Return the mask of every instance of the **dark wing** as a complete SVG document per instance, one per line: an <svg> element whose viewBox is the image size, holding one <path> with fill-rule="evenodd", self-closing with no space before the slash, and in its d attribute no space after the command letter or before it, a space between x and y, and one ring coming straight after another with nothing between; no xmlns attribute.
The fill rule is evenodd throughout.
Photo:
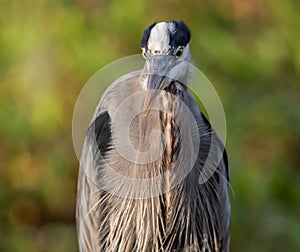
<svg viewBox="0 0 300 252"><path fill-rule="evenodd" d="M230 205L228 191L229 180L228 169L228 162L226 150L222 142L212 128L209 122L205 116L201 114L203 121L207 128L204 132L200 132L200 138L201 136L207 140L201 139L200 142L200 152L201 150L201 142L206 142L209 137L211 151L213 152L212 159L208 157L205 162L211 163L216 169L206 183L202 185L200 191L204 194L206 199L204 205L206 205L207 213L204 215L211 219L208 226L207 245L212 251L216 251L225 252L229 251L230 235Z"/></svg>
<svg viewBox="0 0 300 252"><path fill-rule="evenodd" d="M200 176L208 174L209 179L204 183L197 185L198 197L197 228L197 232L200 236L199 239L202 239L202 250L225 252L229 251L230 235L230 204L228 192L229 185L228 164L228 160L226 151L222 142L212 128L206 117L200 112L197 104L190 93L189 96L189 106L197 121L200 138L200 146L198 156L198 165L196 168Z"/></svg>
<svg viewBox="0 0 300 252"><path fill-rule="evenodd" d="M101 238L99 230L99 225L98 221L100 220L99 212L99 205L101 194L97 180L97 164L105 159L106 153L110 150L111 144L111 120L108 112L104 111L92 122L88 130L84 145L80 162L80 167L78 176L77 199L76 214L78 238L80 251L84 252L91 251L98 251L100 247Z"/></svg>

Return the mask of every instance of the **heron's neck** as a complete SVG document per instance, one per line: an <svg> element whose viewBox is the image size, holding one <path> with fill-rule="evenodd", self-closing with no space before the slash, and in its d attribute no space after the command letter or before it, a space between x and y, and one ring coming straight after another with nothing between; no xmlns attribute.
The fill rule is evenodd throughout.
<svg viewBox="0 0 300 252"><path fill-rule="evenodd" d="M179 152L180 146L180 133L178 125L176 122L176 118L179 111L178 103L178 99L180 99L180 95L181 91L177 87L178 83L174 83L167 87L163 95L162 100L162 109L160 112L160 124L161 130L164 136L162 139L162 143L164 147L164 151L163 162L166 169L171 169L172 164L176 159Z"/></svg>
<svg viewBox="0 0 300 252"><path fill-rule="evenodd" d="M179 99L183 90L186 90L186 86L185 86L182 84L178 82L174 81L175 82L172 82L169 86L164 89L164 91L166 91L168 93L173 94L171 95L178 97ZM169 100L170 105L173 102L171 101L173 100ZM172 99L172 97L170 98ZM169 97L168 99L170 99Z"/></svg>

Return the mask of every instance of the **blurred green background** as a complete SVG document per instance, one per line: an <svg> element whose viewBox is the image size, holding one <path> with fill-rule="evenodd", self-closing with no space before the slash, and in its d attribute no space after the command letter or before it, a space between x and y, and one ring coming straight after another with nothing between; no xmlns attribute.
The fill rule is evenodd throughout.
<svg viewBox="0 0 300 252"><path fill-rule="evenodd" d="M215 86L222 100L227 117L228 129L227 147L229 155L232 193L232 251L273 251L300 251L300 42L300 2L296 0L212 0L208 1L190 0L141 1L137 0L122 1L72 0L0 0L0 251L8 252L29 251L77 251L74 211L78 163L73 149L71 133L72 114L76 99L82 87L97 70L116 59L140 52L139 41L143 30L154 21L175 19L184 20L192 31L191 49L195 63L202 70Z"/></svg>

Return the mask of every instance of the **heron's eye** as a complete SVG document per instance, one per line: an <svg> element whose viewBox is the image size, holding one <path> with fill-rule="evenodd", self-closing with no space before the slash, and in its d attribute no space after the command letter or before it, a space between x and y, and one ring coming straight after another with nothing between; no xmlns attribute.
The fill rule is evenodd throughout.
<svg viewBox="0 0 300 252"><path fill-rule="evenodd" d="M142 55L145 60L146 58L146 54L144 50L142 50Z"/></svg>
<svg viewBox="0 0 300 252"><path fill-rule="evenodd" d="M183 54L183 48L179 48L176 53L176 55L175 53L176 58L180 58Z"/></svg>

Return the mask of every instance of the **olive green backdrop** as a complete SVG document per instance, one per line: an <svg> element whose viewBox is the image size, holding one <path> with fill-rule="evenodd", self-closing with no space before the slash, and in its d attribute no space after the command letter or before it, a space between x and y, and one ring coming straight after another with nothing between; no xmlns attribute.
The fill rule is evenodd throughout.
<svg viewBox="0 0 300 252"><path fill-rule="evenodd" d="M97 70L116 59L140 52L139 41L143 30L154 21L175 19L184 20L192 32L191 49L195 63L213 83L222 100L226 114L228 129L227 147L229 156L232 191L232 251L250 252L300 251L300 53L300 2L295 0L215 0L147 1L131 0L127 1L67 0L0 0L0 251L8 252L31 251L53 251L58 252L77 251L74 211L78 162L73 149L71 133L72 114L76 99L82 87Z"/></svg>

